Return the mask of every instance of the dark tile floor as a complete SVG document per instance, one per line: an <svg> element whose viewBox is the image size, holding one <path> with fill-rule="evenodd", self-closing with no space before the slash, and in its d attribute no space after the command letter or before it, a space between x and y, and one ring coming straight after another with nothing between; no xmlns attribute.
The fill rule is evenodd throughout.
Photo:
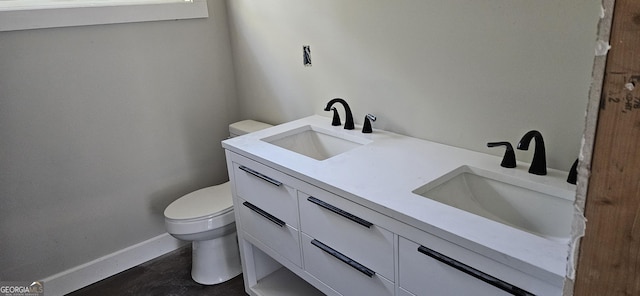
<svg viewBox="0 0 640 296"><path fill-rule="evenodd" d="M199 284L192 280L190 275L191 265L191 245L184 247L98 282L66 295L72 296L131 295L170 295L174 296L183 295L196 296L200 295L217 296L245 296L242 274L227 282L210 286Z"/></svg>

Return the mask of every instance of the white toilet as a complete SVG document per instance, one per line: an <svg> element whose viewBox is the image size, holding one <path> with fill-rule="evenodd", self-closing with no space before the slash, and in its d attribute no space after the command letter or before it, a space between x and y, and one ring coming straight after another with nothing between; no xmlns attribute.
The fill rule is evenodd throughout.
<svg viewBox="0 0 640 296"><path fill-rule="evenodd" d="M181 240L192 241L192 269L191 274L193 279L200 284L211 285L226 281L240 274L241 268L230 186L229 181L222 184L201 189L187 194L171 203L164 211L167 232L176 238ZM230 137L241 135L266 128L272 126L267 124L251 120L245 120L229 125Z"/></svg>

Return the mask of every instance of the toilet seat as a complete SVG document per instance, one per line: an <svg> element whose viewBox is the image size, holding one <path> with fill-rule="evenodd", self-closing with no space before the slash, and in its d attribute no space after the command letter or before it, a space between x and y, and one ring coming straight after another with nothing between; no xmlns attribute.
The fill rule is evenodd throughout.
<svg viewBox="0 0 640 296"><path fill-rule="evenodd" d="M192 192L181 197L173 202L165 209L164 213L165 217L175 220L187 220L207 217L223 211L233 206L230 188L230 182L226 182L222 184L208 187Z"/></svg>
<svg viewBox="0 0 640 296"><path fill-rule="evenodd" d="M234 223L235 219L233 211L233 206L229 181L222 184L201 189L190 193L176 200L167 207L164 212L165 219L165 223L168 233L177 235L197 233L219 228Z"/></svg>

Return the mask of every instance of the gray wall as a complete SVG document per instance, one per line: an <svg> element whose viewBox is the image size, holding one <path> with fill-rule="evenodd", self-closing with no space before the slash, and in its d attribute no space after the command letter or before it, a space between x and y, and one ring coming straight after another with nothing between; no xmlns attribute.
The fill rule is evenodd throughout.
<svg viewBox="0 0 640 296"><path fill-rule="evenodd" d="M354 110L356 123L362 123L365 114L372 113L379 117L374 127L483 152L501 155L505 149L486 149L486 141L507 140L515 144L526 131L537 128L545 136L549 166L567 170L578 155L591 77L597 24L601 8L599 0L396 0L332 0L314 1L280 0L265 1L233 0L228 3L240 108L242 116L275 123L283 122L312 114L331 115L321 110L332 97L344 97ZM302 67L302 45L311 45L313 67ZM531 153L519 153L517 159L531 162Z"/></svg>
<svg viewBox="0 0 640 296"><path fill-rule="evenodd" d="M209 19L169 21L6 32L0 32L0 274L1 280L38 280L164 233L163 210L172 200L192 190L227 180L224 158L220 143L228 134L227 124L238 119L225 0L209 0Z"/></svg>

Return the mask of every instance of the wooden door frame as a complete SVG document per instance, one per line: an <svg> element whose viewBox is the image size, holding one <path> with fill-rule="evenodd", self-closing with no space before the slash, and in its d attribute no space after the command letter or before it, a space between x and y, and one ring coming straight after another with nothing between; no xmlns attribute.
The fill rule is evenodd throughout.
<svg viewBox="0 0 640 296"><path fill-rule="evenodd" d="M598 42L601 55L596 55L589 101L578 175L578 183L576 195L576 216L573 227L573 241L566 283L563 295L640 295L640 0L603 0L604 13L599 25ZM612 47L607 51L608 43Z"/></svg>

